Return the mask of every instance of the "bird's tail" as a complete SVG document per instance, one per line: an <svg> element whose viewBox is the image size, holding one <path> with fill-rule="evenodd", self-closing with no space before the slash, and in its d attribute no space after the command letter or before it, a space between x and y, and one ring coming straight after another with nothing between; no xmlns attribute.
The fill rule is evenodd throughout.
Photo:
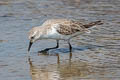
<svg viewBox="0 0 120 80"><path fill-rule="evenodd" d="M101 21L94 21L96 22L92 22L84 25L85 28L89 28L96 25L102 25L104 23Z"/></svg>

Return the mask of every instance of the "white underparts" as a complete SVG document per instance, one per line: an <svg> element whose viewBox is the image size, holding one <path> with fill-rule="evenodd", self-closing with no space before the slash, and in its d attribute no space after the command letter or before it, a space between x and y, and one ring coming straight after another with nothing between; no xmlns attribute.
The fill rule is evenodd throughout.
<svg viewBox="0 0 120 80"><path fill-rule="evenodd" d="M91 33L91 31L87 29L86 28L85 33Z"/></svg>

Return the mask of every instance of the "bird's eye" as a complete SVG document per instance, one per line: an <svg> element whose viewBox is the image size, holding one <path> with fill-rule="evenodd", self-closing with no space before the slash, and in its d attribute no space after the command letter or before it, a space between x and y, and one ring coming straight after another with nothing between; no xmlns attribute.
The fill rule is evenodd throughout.
<svg viewBox="0 0 120 80"><path fill-rule="evenodd" d="M32 39L34 39L33 35L31 38Z"/></svg>

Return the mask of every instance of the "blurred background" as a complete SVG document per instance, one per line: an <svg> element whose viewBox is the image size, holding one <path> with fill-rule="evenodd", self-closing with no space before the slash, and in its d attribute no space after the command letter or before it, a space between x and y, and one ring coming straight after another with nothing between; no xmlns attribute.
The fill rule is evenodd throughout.
<svg viewBox="0 0 120 80"><path fill-rule="evenodd" d="M120 80L120 0L0 0L0 80ZM33 45L30 53L30 57L27 56L28 41L28 32L32 27L39 26L46 20L48 19L52 19L54 18L65 18L69 19L78 20L84 23L86 23L98 20L103 20L104 24L95 28L91 29L92 33L90 34L84 34L75 38L71 41L73 48L73 53L69 53L68 45L66 42L62 41L60 43L60 48L58 49L53 50L49 51L50 55L38 55L38 51L42 49L44 49L48 47L52 47L56 45L56 41L52 40L43 40L39 41Z"/></svg>

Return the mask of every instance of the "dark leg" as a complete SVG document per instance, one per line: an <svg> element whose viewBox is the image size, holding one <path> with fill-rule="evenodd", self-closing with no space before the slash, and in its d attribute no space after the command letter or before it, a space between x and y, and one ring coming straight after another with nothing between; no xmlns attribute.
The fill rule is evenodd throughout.
<svg viewBox="0 0 120 80"><path fill-rule="evenodd" d="M43 49L46 51L50 50L51 49L55 49L59 47L59 40L57 40L57 44L56 47L49 48Z"/></svg>
<svg viewBox="0 0 120 80"><path fill-rule="evenodd" d="M70 52L72 52L72 47L70 43L70 41L68 41L69 47Z"/></svg>
<svg viewBox="0 0 120 80"><path fill-rule="evenodd" d="M56 47L48 48L47 48L38 52L42 53L40 52L46 52L51 49L55 49L59 47L59 40L55 40L57 41L57 43Z"/></svg>

